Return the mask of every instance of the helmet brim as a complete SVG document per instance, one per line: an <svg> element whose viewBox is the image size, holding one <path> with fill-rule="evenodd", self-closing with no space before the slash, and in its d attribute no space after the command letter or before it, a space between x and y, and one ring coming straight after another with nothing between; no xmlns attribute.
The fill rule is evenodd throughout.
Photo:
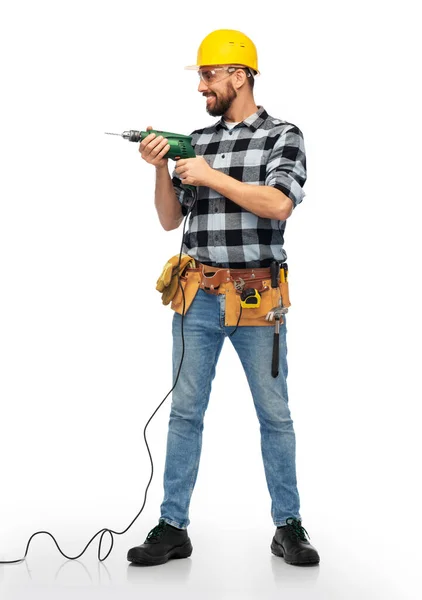
<svg viewBox="0 0 422 600"><path fill-rule="evenodd" d="M186 66L185 65L184 70L198 70L200 67L200 65L191 65L190 66ZM259 70L258 72L257 70L254 76L259 76L260 74ZM252 71L255 71L253 68Z"/></svg>

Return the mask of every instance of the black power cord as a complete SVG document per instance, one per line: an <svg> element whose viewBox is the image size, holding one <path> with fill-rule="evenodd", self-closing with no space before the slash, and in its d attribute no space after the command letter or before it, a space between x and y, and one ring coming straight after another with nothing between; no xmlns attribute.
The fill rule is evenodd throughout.
<svg viewBox="0 0 422 600"><path fill-rule="evenodd" d="M177 268L178 285L180 286L183 298L183 302L181 326L182 346L182 355L178 370L173 386L156 409L147 422L144 429L144 437L151 463L151 476L145 491L144 502L139 512L128 526L123 531L119 532L106 528L99 530L91 539L79 555L72 557L67 555L62 551L53 535L47 531L39 531L33 534L28 541L24 557L20 559L8 561L0 561L0 564L9 564L18 563L24 561L27 555L29 546L32 539L39 534L44 534L48 535L52 538L61 554L66 558L70 560L75 560L82 556L95 538L101 533L98 549L98 560L102 563L110 554L114 544L113 534L122 535L127 532L139 516L143 510L146 502L147 493L154 473L152 456L148 444L145 433L149 423L170 394L174 389L177 383L180 373L184 357L185 347L183 329L183 322L185 314L185 297L183 287L180 282L180 270L181 258L184 240L186 223L189 215L192 211L197 201L197 190L195 187L194 194L194 199L186 214L183 227L182 240ZM111 546L104 558L100 558L101 547L102 541L105 534L110 534Z"/></svg>

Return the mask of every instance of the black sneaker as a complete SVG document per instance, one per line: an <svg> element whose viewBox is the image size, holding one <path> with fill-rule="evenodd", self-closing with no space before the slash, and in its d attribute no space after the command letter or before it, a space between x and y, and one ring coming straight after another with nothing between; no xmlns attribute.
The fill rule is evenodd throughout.
<svg viewBox="0 0 422 600"><path fill-rule="evenodd" d="M165 563L170 559L179 558L186 558L191 555L193 548L187 533L187 529L179 529L168 524L164 520L160 519L158 525L149 532L145 541L142 545L132 548L128 551L127 558L128 561L144 565L157 565Z"/></svg>
<svg viewBox="0 0 422 600"><path fill-rule="evenodd" d="M318 552L309 542L305 536L306 530L301 526L301 521L294 518L287 518L285 526L277 527L275 535L272 540L271 549L272 553L277 556L283 557L286 562L293 565L306 565L317 564L321 561Z"/></svg>

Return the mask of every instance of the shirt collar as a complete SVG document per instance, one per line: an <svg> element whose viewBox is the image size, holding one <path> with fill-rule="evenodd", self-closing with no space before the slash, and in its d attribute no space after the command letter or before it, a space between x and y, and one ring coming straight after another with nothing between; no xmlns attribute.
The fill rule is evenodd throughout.
<svg viewBox="0 0 422 600"><path fill-rule="evenodd" d="M243 124L249 127L252 132L256 131L268 117L268 113L266 111L263 106L258 106L258 111L257 111L242 121ZM219 121L214 124L215 131L219 131L222 127L227 130L228 128L223 117L221 117Z"/></svg>

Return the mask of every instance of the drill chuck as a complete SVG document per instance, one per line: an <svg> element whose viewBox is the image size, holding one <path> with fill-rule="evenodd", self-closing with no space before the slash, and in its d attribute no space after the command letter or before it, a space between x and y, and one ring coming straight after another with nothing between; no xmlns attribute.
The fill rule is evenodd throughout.
<svg viewBox="0 0 422 600"><path fill-rule="evenodd" d="M121 135L123 138L128 140L132 142L139 142L142 140L142 136L140 131L135 130L131 130L129 131L124 131Z"/></svg>

